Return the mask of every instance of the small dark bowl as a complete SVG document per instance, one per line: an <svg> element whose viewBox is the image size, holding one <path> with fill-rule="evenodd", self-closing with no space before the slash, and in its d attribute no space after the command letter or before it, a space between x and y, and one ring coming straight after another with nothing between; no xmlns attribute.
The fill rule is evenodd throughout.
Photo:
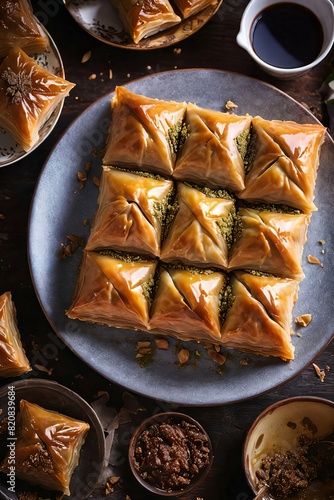
<svg viewBox="0 0 334 500"><path fill-rule="evenodd" d="M213 460L213 453L211 440L207 433L204 429L196 420L185 414L176 412L165 412L154 415L143 421L133 434L129 447L129 461L132 472L139 483L150 491L161 496L166 496L173 497L186 494L201 484L206 477L211 467ZM172 488L162 489L149 482L143 478L135 464L136 464L135 452L138 441L144 431L150 428L152 425L165 423L166 421L178 424L184 421L197 427L198 431L204 435L207 440L205 444L209 450L209 460L208 464L201 468L197 474L192 477L190 483L187 485L179 488L171 489Z"/></svg>

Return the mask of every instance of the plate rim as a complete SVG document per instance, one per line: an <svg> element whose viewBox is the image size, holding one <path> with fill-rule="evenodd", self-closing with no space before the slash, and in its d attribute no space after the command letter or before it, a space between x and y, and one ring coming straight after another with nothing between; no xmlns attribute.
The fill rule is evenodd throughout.
<svg viewBox="0 0 334 500"><path fill-rule="evenodd" d="M230 400L220 400L201 402L194 402L187 400L171 398L161 398L156 394L147 393L143 389L139 390L108 376L94 365L91 361L86 359L73 349L58 331L52 319L48 316L38 291L33 272L30 247L31 243L31 222L35 199L39 184L44 171L48 163L59 143L75 123L80 120L83 114L93 107L99 102L110 97L114 94L115 90L105 93L81 112L68 126L50 152L43 166L35 186L29 213L28 224L28 232L27 249L29 270L36 295L41 308L50 324L56 333L72 352L88 366L111 382L123 387L145 397L183 406L214 406L228 404L248 400L267 393L284 385L298 375L314 362L314 361L328 346L334 340L334 333L309 361L298 369L292 370L292 373L275 384L260 391ZM309 110L295 99L273 85L255 78L237 72L206 68L188 68L182 69L170 70L140 77L125 83L125 87L150 79L155 76L164 75L171 73L176 74L203 71L209 73L213 73L226 74L264 85L283 96L296 105L301 108L303 113L310 116L312 122L321 124L319 119ZM327 130L325 134L332 147L334 147L334 141Z"/></svg>

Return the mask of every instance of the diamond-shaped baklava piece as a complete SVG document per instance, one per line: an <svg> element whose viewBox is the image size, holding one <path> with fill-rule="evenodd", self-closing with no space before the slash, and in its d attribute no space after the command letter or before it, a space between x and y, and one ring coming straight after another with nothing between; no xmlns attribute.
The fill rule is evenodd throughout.
<svg viewBox="0 0 334 500"><path fill-rule="evenodd" d="M245 189L238 194L238 198L265 202L268 203L285 204L301 210L306 213L315 209L313 201L315 183L319 161L320 148L323 142L326 128L319 124L301 124L290 121L266 120L260 117L256 117L252 119L251 162L245 180Z"/></svg>
<svg viewBox="0 0 334 500"><path fill-rule="evenodd" d="M45 489L59 491L70 496L70 481L74 470L79 462L80 452L90 427L88 423L74 419L54 411L48 410L25 400L21 400L19 413L17 418L16 427L18 435L15 444L15 473L18 478ZM1 472L9 473L12 458L9 452L0 467Z"/></svg>
<svg viewBox="0 0 334 500"><path fill-rule="evenodd" d="M179 182L177 189L177 194L174 209L176 213L169 227L167 236L163 243L161 255L161 259L167 262L181 262L187 265L192 265L202 267L217 267L226 269L228 265L228 249L232 240L233 225L235 210L233 197L223 190L214 190L207 188L202 188Z"/></svg>
<svg viewBox="0 0 334 500"><path fill-rule="evenodd" d="M244 187L244 180L245 174L244 159L247 149L251 120L251 116L240 116L213 110L201 108L193 104L188 104L185 117L185 123L187 130L187 134L182 134L185 139L181 140L182 147L180 149L173 175L177 179L185 180L216 188L225 188L234 191L241 191Z"/></svg>
<svg viewBox="0 0 334 500"><path fill-rule="evenodd" d="M221 292L225 284L226 278L225 274L210 270L204 270L193 268L162 267L158 279L158 286L153 300L149 328L151 332L171 335L185 341L193 340L213 342L220 339L220 318Z"/></svg>
<svg viewBox="0 0 334 500"><path fill-rule="evenodd" d="M155 256L160 256L162 231L167 209L174 187L173 182L158 176L148 174L131 172L108 167L104 167L99 190L98 207L95 215L91 233L86 246L87 250L110 248L127 252L149 254Z"/></svg>
<svg viewBox="0 0 334 500"><path fill-rule="evenodd" d="M16 309L10 292L5 292L0 297L0 377L12 377L19 376L30 371L31 367L23 348L17 323Z"/></svg>
<svg viewBox="0 0 334 500"><path fill-rule="evenodd" d="M310 216L284 207L267 205L255 207L239 207L237 218L238 230L234 232L235 238L229 254L229 270L236 269L251 269L297 279L303 279L302 260L303 249L306 239Z"/></svg>
<svg viewBox="0 0 334 500"><path fill-rule="evenodd" d="M72 304L66 314L70 318L124 328L139 329L147 328L149 320L149 310L151 302L151 293L154 283L154 277L157 261L153 260L147 260L120 253L110 252L103 254L88 251L84 251L84 255L78 282Z"/></svg>
<svg viewBox="0 0 334 500"><path fill-rule="evenodd" d="M294 347L291 341L291 324L292 310L298 296L298 281L287 278L280 278L265 274L237 271L231 275L230 283L231 293L234 299L231 306L228 310L221 331L221 344L226 347L264 356L273 356L288 360L294 359Z"/></svg>
<svg viewBox="0 0 334 500"><path fill-rule="evenodd" d="M25 151L29 151L39 140L39 131L46 122L62 99L66 97L75 85L62 78L54 75L37 64L36 61L19 48L11 50L0 66L0 126L9 131L17 142Z"/></svg>
<svg viewBox="0 0 334 500"><path fill-rule="evenodd" d="M123 87L116 87L115 94L111 102L112 110L112 120L109 131L103 163L106 165L123 166L136 170L141 169L165 175L169 175L173 172L177 151L179 137L186 106L184 102L168 102L136 94Z"/></svg>

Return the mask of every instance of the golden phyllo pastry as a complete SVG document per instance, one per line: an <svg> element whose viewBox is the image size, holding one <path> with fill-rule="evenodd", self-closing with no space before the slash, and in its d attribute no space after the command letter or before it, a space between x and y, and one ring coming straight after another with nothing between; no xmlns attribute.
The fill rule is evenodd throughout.
<svg viewBox="0 0 334 500"><path fill-rule="evenodd" d="M298 296L298 281L286 278L279 278L269 275L236 271L230 278L231 293L234 298L232 305L227 312L221 333L221 344L226 347L264 356L273 356L288 360L294 359L294 347L291 341L291 324L292 310Z"/></svg>
<svg viewBox="0 0 334 500"><path fill-rule="evenodd" d="M0 66L0 126L9 131L17 142L25 151L29 151L39 140L39 132L57 106L68 94L75 85L62 78L54 75L40 66L21 49L17 48L11 50Z"/></svg>
<svg viewBox="0 0 334 500"><path fill-rule="evenodd" d="M252 136L252 161L245 180L245 189L238 194L238 198L273 203L285 204L301 210L307 214L316 208L313 202L315 183L319 161L320 148L323 142L326 128L319 124L299 124L291 121L267 120L256 116L252 121L253 127Z"/></svg>
<svg viewBox="0 0 334 500"><path fill-rule="evenodd" d="M176 213L169 227L166 239L163 242L161 259L167 262L180 262L184 264L202 267L216 267L226 269L228 265L228 250L232 240L235 205L233 197L225 191L206 188L201 189L185 183L178 183L177 194L174 209Z"/></svg>
<svg viewBox="0 0 334 500"><path fill-rule="evenodd" d="M235 231L236 237L231 249L229 257L229 269L251 269L297 279L303 279L302 260L303 249L306 239L310 216L290 210L286 207L276 207L270 206L258 207L239 207L237 219L239 231Z"/></svg>
<svg viewBox="0 0 334 500"><path fill-rule="evenodd" d="M108 248L134 253L141 253L159 256L161 244L162 230L170 197L173 191L173 182L158 176L121 170L104 166L99 189L98 208L95 215L91 233L86 246L87 250L92 250Z"/></svg>
<svg viewBox="0 0 334 500"><path fill-rule="evenodd" d="M173 171L176 158L179 136L186 107L186 103L168 102L139 95L132 92L123 87L116 87L115 94L112 100L112 120L106 146L106 150L103 160L104 165L119 166L125 166L136 170L141 169L169 176Z"/></svg>
<svg viewBox="0 0 334 500"><path fill-rule="evenodd" d="M175 179L187 180L193 182L216 188L225 188L234 191L241 191L244 187L245 170L244 163L244 155L246 154L251 122L251 116L240 116L213 110L201 108L193 104L188 104L185 117L187 132L184 136L173 175Z"/></svg>
<svg viewBox="0 0 334 500"><path fill-rule="evenodd" d="M153 260L146 260L112 252L105 255L85 250L79 278L72 304L66 314L70 318L124 328L141 329L147 328L149 320L149 311L151 300L151 293L154 283L154 277L157 261Z"/></svg>
<svg viewBox="0 0 334 500"><path fill-rule="evenodd" d="M173 26L181 21L181 17L177 16L168 0L111 0L112 4L116 7L119 16L125 30L131 37L136 44L142 39L153 35L161 31Z"/></svg>
<svg viewBox="0 0 334 500"><path fill-rule="evenodd" d="M68 417L57 412L45 409L36 404L31 403L25 400L21 400L19 413L17 418L16 427L18 435L15 450L15 473L17 478L27 481L32 484L50 490L60 491L70 496L70 481L74 470L78 465L80 452L90 427L88 423ZM0 470L7 474L10 466L10 455L8 454L1 465Z"/></svg>
<svg viewBox="0 0 334 500"><path fill-rule="evenodd" d="M46 51L48 48L48 40L40 25L34 15L31 4L29 0L0 0L0 58L7 56L9 52L12 48L20 47L29 55Z"/></svg>
<svg viewBox="0 0 334 500"><path fill-rule="evenodd" d="M0 377L14 377L19 376L30 371L31 367L23 348L17 323L16 309L10 292L5 292L0 297Z"/></svg>
<svg viewBox="0 0 334 500"><path fill-rule="evenodd" d="M226 276L222 273L209 270L202 270L194 268L161 268L158 280L158 286L153 300L149 328L151 332L170 335L183 340L216 341L220 340L220 294L226 282Z"/></svg>
<svg viewBox="0 0 334 500"><path fill-rule="evenodd" d="M215 0L174 0L175 5L176 5L181 13L183 18L187 18L199 12L209 6L212 5L216 4L218 2Z"/></svg>

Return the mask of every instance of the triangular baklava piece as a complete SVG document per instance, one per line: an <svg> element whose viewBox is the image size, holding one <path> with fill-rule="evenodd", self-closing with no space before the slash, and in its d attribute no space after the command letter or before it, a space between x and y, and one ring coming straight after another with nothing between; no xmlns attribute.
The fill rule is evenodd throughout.
<svg viewBox="0 0 334 500"><path fill-rule="evenodd" d="M92 250L108 248L134 253L140 253L160 256L162 230L168 205L173 192L173 182L158 176L147 174L131 172L108 167L104 167L99 189L98 207L95 215L91 232L86 246L87 250Z"/></svg>
<svg viewBox="0 0 334 500"><path fill-rule="evenodd" d="M167 262L180 262L184 264L202 267L217 267L226 269L228 265L228 249L231 243L235 210L233 197L223 190L214 190L207 188L202 189L188 184L179 183L177 188L176 207L176 213L170 225L167 236L163 243L161 255L161 259Z"/></svg>
<svg viewBox="0 0 334 500"><path fill-rule="evenodd" d="M181 18L177 16L168 0L151 1L121 0L110 0L116 8L124 28L136 44L142 39L153 35L161 31L169 28L180 22Z"/></svg>
<svg viewBox="0 0 334 500"><path fill-rule="evenodd" d="M0 377L17 377L32 370L23 348L17 323L16 309L10 292L5 292L0 297Z"/></svg>
<svg viewBox="0 0 334 500"><path fill-rule="evenodd" d="M311 216L284 207L267 205L262 207L240 207L237 215L238 231L235 231L235 238L229 254L229 270L238 269L251 269L297 279L303 279L302 260L303 249L307 236L307 231Z"/></svg>
<svg viewBox="0 0 334 500"><path fill-rule="evenodd" d="M150 293L154 284L154 277L157 261L153 260L145 260L127 255L110 252L103 254L88 251L84 251L84 255L78 282L72 304L66 314L70 318L113 326L122 328L141 329L147 328L149 317L149 311L151 300Z"/></svg>
<svg viewBox="0 0 334 500"><path fill-rule="evenodd" d="M221 344L226 347L264 356L280 357L284 360L294 359L294 347L291 341L291 330L292 310L298 295L298 281L286 278L279 278L269 275L238 271L231 275L230 286L234 300L226 315L222 328Z"/></svg>
<svg viewBox="0 0 334 500"><path fill-rule="evenodd" d="M149 328L151 332L171 335L182 340L215 341L220 340L220 293L225 284L226 277L223 273L193 268L169 268L162 268L158 280L158 285L152 305Z"/></svg>
<svg viewBox="0 0 334 500"><path fill-rule="evenodd" d="M246 154L251 122L251 116L240 116L213 110L201 108L193 104L188 104L185 119L187 134L181 148L173 174L174 178L201 184L216 188L225 188L234 191L243 190L245 173L244 164L244 155Z"/></svg>
<svg viewBox="0 0 334 500"><path fill-rule="evenodd" d="M132 169L141 169L167 175L173 172L177 151L179 136L186 107L186 102L168 102L139 95L132 92L123 87L117 86L112 101L112 120L109 131L103 163L112 166L126 166Z"/></svg>
<svg viewBox="0 0 334 500"><path fill-rule="evenodd" d="M74 470L78 464L81 449L90 427L88 423L74 419L54 411L48 410L25 400L21 400L19 413L17 418L16 427L18 435L15 445L15 471L16 477L43 488L62 492L70 496L70 481ZM1 472L9 473L11 461L9 452L0 467Z"/></svg>
<svg viewBox="0 0 334 500"><path fill-rule="evenodd" d="M61 100L67 96L75 85L62 78L54 75L37 64L36 61L19 48L11 50L0 66L0 126L9 131L17 142L25 151L29 151L39 140L39 131L51 115Z"/></svg>
<svg viewBox="0 0 334 500"><path fill-rule="evenodd" d="M253 120L251 163L245 181L245 189L238 194L238 198L265 202L268 203L285 204L301 210L307 214L316 208L313 202L316 176L319 163L320 148L323 142L326 128L319 124L301 124L290 121L268 120L256 116Z"/></svg>
<svg viewBox="0 0 334 500"><path fill-rule="evenodd" d="M43 31L33 13L32 7L29 0L18 0L8 1L2 0L0 3L0 58L7 56L10 50L13 48L19 47L29 55L46 51L49 45L47 37Z"/></svg>

